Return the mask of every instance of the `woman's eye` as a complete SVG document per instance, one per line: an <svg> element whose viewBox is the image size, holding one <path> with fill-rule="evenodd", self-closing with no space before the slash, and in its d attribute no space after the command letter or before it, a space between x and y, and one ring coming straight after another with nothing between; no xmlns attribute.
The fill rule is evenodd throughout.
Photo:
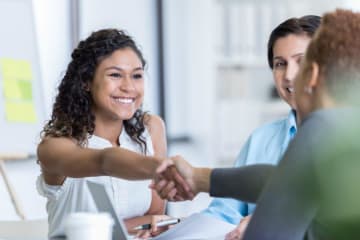
<svg viewBox="0 0 360 240"><path fill-rule="evenodd" d="M136 79L140 79L144 76L141 74L134 74L133 78Z"/></svg>
<svg viewBox="0 0 360 240"><path fill-rule="evenodd" d="M116 78L122 77L121 76L121 74L117 73L111 73L110 76Z"/></svg>

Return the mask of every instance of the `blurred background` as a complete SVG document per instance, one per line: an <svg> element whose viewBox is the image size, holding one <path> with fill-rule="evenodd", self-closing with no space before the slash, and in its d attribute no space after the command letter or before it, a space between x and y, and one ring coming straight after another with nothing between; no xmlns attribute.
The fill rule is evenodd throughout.
<svg viewBox="0 0 360 240"><path fill-rule="evenodd" d="M359 0L204 0L26 0L0 0L0 28L2 32L0 40L0 132L0 153L19 152L31 155L26 159L15 161L6 161L2 166L25 214L28 219L46 218L45 200L36 194L35 179L40 173L39 167L36 163L35 150L44 121L49 118L57 86L66 68L72 50L80 40L85 38L93 31L103 28L117 28L124 29L135 38L142 50L148 63L146 85L146 96L144 109L163 117L167 126L169 155L180 154L197 166L231 166L246 139L254 129L264 123L286 115L289 110L288 106L279 100L274 90L272 75L267 63L266 52L267 40L272 29L287 18L311 14L322 14L327 11L340 7L360 10ZM4 79L8 73L4 68L16 69L15 65L19 65L18 59L22 61L22 68L30 68L27 78L31 76L29 105L22 115L8 109L9 100ZM184 216L205 208L211 199L208 195L202 194L193 202L170 204L168 210L171 215ZM10 220L19 219L13 206L4 181L0 176L0 220ZM18 112L25 108L18 107Z"/></svg>

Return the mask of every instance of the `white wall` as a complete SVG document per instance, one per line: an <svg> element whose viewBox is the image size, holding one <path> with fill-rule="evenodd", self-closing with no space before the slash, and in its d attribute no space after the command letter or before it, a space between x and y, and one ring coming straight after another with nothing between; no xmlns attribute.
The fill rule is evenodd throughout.
<svg viewBox="0 0 360 240"><path fill-rule="evenodd" d="M345 0L344 6L350 8L355 11L360 11L360 1L358 0Z"/></svg>
<svg viewBox="0 0 360 240"><path fill-rule="evenodd" d="M166 86L168 126L168 132L171 137L176 137L180 135L189 135L200 151L207 153L211 153L208 148L211 147L211 142L213 138L213 112L215 89L215 71L214 34L215 18L213 17L216 12L214 8L216 2L207 0L199 0L195 1L189 0L176 1L168 0L164 1L165 23L165 38ZM211 156L201 158L202 163L207 163L211 162Z"/></svg>
<svg viewBox="0 0 360 240"><path fill-rule="evenodd" d="M189 7L189 1L181 1L165 0L163 5L164 11L164 39L165 85L166 107L167 131L170 137L185 135L190 133L189 124L189 117L187 110L192 103L188 96L188 89L190 84L188 68L189 68L188 64L191 60L189 54L190 35L188 28L191 24L188 11Z"/></svg>
<svg viewBox="0 0 360 240"><path fill-rule="evenodd" d="M56 92L56 88L65 70L70 59L71 50L70 25L69 0L33 0L33 4L35 21L37 34L40 64L44 93L47 119L51 112L52 106Z"/></svg>

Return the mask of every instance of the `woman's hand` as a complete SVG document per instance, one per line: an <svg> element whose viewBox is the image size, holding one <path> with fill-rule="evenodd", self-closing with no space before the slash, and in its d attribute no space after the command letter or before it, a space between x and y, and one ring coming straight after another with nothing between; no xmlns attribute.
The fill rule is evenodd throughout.
<svg viewBox="0 0 360 240"><path fill-rule="evenodd" d="M240 223L239 224L234 230L230 232L225 236L225 240L239 240L243 239L244 234L249 222L250 222L251 216L252 215L250 215L241 219Z"/></svg>
<svg viewBox="0 0 360 240"><path fill-rule="evenodd" d="M137 238L142 239L147 239L147 238L156 236L169 229L172 225L169 225L161 227L157 227L156 224L159 222L169 219L173 218L172 217L165 215L152 215L151 220L151 229L147 230L139 230L136 235Z"/></svg>

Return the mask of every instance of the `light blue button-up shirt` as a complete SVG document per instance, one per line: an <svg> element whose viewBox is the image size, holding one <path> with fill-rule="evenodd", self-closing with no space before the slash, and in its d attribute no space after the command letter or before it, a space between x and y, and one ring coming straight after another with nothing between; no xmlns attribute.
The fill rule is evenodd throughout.
<svg viewBox="0 0 360 240"><path fill-rule="evenodd" d="M235 164L236 167L260 163L277 164L281 159L290 142L297 132L295 111L291 110L287 118L263 125L255 130L248 139L237 158ZM208 208L203 211L204 214L208 214L232 224L238 224L241 219L254 211L256 205L228 198L215 198L210 204Z"/></svg>

